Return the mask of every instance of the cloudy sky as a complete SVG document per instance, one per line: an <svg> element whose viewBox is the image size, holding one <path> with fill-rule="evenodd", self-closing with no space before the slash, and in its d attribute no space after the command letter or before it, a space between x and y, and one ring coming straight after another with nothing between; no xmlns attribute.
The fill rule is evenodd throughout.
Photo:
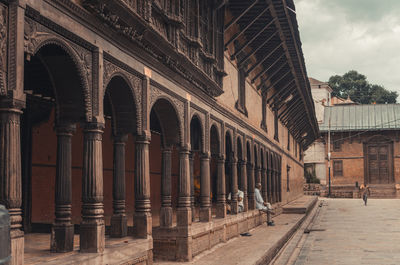
<svg viewBox="0 0 400 265"><path fill-rule="evenodd" d="M327 81L330 76L337 74L341 75L350 70L355 70L367 76L370 83L382 85L388 89L400 92L400 0L295 0L296 10L308 75L322 81Z"/></svg>

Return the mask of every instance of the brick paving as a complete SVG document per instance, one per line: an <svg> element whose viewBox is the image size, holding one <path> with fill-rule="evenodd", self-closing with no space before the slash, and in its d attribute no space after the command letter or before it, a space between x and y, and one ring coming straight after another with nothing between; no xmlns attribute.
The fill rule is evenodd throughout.
<svg viewBox="0 0 400 265"><path fill-rule="evenodd" d="M392 199L369 199L367 208L364 206L361 199L325 199L320 212L316 217L311 227L314 231L307 235L305 240L302 243L300 252L294 264L298 265L343 264L400 264L400 200Z"/></svg>

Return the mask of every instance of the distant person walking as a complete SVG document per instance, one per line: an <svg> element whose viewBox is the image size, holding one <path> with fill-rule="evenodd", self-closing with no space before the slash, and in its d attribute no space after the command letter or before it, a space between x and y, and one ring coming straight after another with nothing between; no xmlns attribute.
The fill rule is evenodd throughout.
<svg viewBox="0 0 400 265"><path fill-rule="evenodd" d="M366 185L363 189L362 193L362 197L364 202L364 205L367 206L367 201L368 197L370 194L370 189L368 185Z"/></svg>

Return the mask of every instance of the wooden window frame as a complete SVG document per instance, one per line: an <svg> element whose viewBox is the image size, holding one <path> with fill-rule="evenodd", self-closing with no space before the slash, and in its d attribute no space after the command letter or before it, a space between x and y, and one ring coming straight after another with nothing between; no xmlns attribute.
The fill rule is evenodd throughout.
<svg viewBox="0 0 400 265"><path fill-rule="evenodd" d="M236 109L245 115L248 116L248 112L246 106L246 74L244 69L242 68L241 67L238 71L238 99L235 104Z"/></svg>
<svg viewBox="0 0 400 265"><path fill-rule="evenodd" d="M333 160L333 176L336 177L342 177L343 175L343 160ZM340 165L340 170L338 170L336 169L336 165Z"/></svg>
<svg viewBox="0 0 400 265"><path fill-rule="evenodd" d="M334 152L338 152L342 151L342 144L341 140L337 140L333 142L333 150Z"/></svg>
<svg viewBox="0 0 400 265"><path fill-rule="evenodd" d="M278 111L276 110L274 110L274 138L278 143L279 141L279 126L278 115Z"/></svg>

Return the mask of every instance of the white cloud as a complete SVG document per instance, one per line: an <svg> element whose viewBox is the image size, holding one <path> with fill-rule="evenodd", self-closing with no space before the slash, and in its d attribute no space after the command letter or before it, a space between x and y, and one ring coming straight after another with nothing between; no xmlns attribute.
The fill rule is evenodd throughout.
<svg viewBox="0 0 400 265"><path fill-rule="evenodd" d="M400 1L386 0L384 2L375 0L364 0L362 7L359 0L297 0L296 5L296 10L299 27L308 74L310 76L326 82L330 76L337 74L341 75L350 70L355 70L367 76L370 83L382 85L388 89L400 92L400 17L396 14L400 14Z"/></svg>

